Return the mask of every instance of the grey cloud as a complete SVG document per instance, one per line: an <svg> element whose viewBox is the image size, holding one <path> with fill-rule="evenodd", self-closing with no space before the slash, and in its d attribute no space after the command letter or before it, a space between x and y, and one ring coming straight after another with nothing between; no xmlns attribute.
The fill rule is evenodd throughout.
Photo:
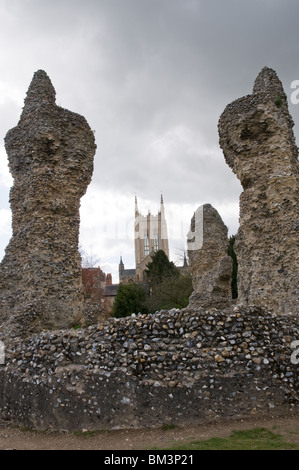
<svg viewBox="0 0 299 470"><path fill-rule="evenodd" d="M288 9L285 2L268 3L263 1L247 2L216 1L210 2L140 2L112 2L112 7L105 5L105 19L109 25L104 33L111 32L103 39L108 60L104 74L108 81L103 84L104 102L112 97L114 108L110 115L110 128L105 127L105 115L99 121L99 133L106 133L111 139L104 138L105 144L98 153L104 157L102 172L111 175L108 185L121 183L134 190L147 172L148 182L146 187L149 191L154 179L160 186L167 181L173 182L176 174L171 174L171 163L175 158L179 172L185 174L198 168L198 164L186 168L186 155L181 155L181 169L175 155L169 155L169 160L160 163L152 156L153 165L149 164L146 149L150 138L159 138L168 130L181 123L202 137L205 145L218 146L217 123L218 117L228 102L251 91L254 78L265 64L274 65L280 75L280 63L286 65L285 53L292 55L296 47L294 40L297 30L292 9L298 10L297 4L291 1ZM290 60L289 66L281 71L284 76L292 77L296 69ZM119 138L110 147L114 134ZM213 171L205 176L213 180ZM198 148L197 162L202 162ZM286 30L291 39L289 43L286 37ZM171 189L169 197L175 197ZM101 103L100 91L97 102ZM215 174L219 171L215 165Z"/></svg>
<svg viewBox="0 0 299 470"><path fill-rule="evenodd" d="M109 191L138 193L145 199L156 200L161 189L168 203L193 203L197 201L216 203L237 201L240 190L239 182L225 163L218 144L217 122L220 115L228 103L251 92L254 79L264 65L274 68L283 82L286 93L290 96L290 83L299 78L299 65L297 59L299 33L298 24L299 4L297 0L111 0L25 0L10 0L1 4L2 25L0 35L2 71L0 79L18 89L24 98L35 69L44 68L51 78L56 89L58 104L84 115L95 132L98 148L95 161L93 184ZM9 128L17 124L21 110L7 101L1 107L0 131L3 138ZM299 106L289 105L295 123L299 123ZM186 129L187 139L176 136L176 129Z"/></svg>

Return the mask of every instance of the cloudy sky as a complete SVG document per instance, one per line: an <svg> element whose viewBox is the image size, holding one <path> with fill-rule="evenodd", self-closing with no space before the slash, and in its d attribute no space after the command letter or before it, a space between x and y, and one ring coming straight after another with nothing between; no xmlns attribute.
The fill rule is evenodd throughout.
<svg viewBox="0 0 299 470"><path fill-rule="evenodd" d="M3 140L8 130L17 124L29 84L35 71L42 68L48 73L56 90L57 104L83 115L96 133L97 149L93 179L81 204L80 244L88 254L100 259L102 270L113 273L113 281L118 282L118 263L121 254L127 268L134 268L134 199L137 194L140 209L145 215L150 209L153 214L158 212L161 191L164 197L170 244L171 259L179 264L186 245L186 235L192 215L199 205L208 202L218 209L231 234L238 229L238 202L241 186L226 164L218 143L217 125L220 114L228 103L251 92L254 80L264 65L274 68L282 81L289 100L289 108L294 120L296 136L299 128L299 106L291 102L291 83L299 78L299 1L293 0L50 0L0 0L0 137L0 260L11 235L11 216L9 204L9 188L13 184L8 169Z"/></svg>

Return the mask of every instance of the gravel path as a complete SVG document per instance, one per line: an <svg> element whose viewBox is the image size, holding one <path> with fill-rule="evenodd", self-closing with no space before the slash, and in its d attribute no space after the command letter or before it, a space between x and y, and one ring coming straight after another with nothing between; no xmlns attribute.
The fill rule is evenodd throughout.
<svg viewBox="0 0 299 470"><path fill-rule="evenodd" d="M0 425L0 450L10 449L23 450L137 450L157 448L164 448L178 442L182 443L191 441L208 439L212 437L224 437L229 436L232 430L251 429L255 427L265 427L274 432L283 435L287 441L299 443L299 416L290 416L284 418L262 419L252 418L248 420L237 421L215 424L193 426L189 428L155 429L106 431L91 433L85 433L43 432L24 430L11 426Z"/></svg>

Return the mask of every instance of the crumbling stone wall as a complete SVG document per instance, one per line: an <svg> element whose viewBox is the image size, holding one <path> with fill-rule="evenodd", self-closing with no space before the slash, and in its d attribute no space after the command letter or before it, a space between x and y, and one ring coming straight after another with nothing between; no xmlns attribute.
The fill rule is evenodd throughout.
<svg viewBox="0 0 299 470"><path fill-rule="evenodd" d="M112 318L101 324L78 330L47 331L6 347L6 365L0 368L0 415L2 420L37 429L108 429L126 427L160 426L164 424L188 425L222 420L295 413L298 408L298 365L291 359L294 352L292 344L299 336L297 317L289 315L274 316L268 312L256 307L220 310L188 307L182 310L174 309L150 315L139 315L118 319Z"/></svg>
<svg viewBox="0 0 299 470"><path fill-rule="evenodd" d="M228 230L216 209L209 204L204 204L197 209L192 218L190 230L188 234L188 246L189 268L192 278L194 292L192 294L189 301L190 306L212 307L223 308L230 305L232 297L231 287L232 267L232 258L228 256Z"/></svg>
<svg viewBox="0 0 299 470"><path fill-rule="evenodd" d="M26 338L7 320L0 325L0 336L5 348L5 364L0 365L0 418L10 423L41 429L106 429L126 427L160 426L167 423L181 425L242 418L298 412L298 351L293 351L299 336L298 315L273 314L263 307L242 305L217 308L226 298L226 289L221 289L219 273L227 246L227 231L215 210L206 204L202 210L203 220L202 243L194 253L194 267L200 262L208 275L206 281L195 275L198 291L207 284L209 294L203 301L212 304L157 312L153 315L134 315L128 318L112 319L78 330L67 328L32 333L32 329L71 324L81 310L81 269L77 261L78 213L79 200L87 186L92 170L92 157L95 147L92 134L84 119L54 105L55 92L45 72L38 72L30 89L19 125L7 135L6 141L14 182L11 198L13 213L14 234L1 267L0 281L1 321L12 317L24 330L29 326ZM278 285L271 266L274 251L282 253L280 258L296 267L295 262L275 245L274 240L283 241L296 260L294 228L295 171L298 165L289 151L295 148L294 143L282 132L282 140L275 140L276 131L290 131L290 118L286 111L284 97L279 95L272 107L273 92L263 95L258 90L252 97L246 98L227 111L232 123L221 120L220 133L226 146L226 157L240 177L244 188L241 204L240 244L244 235L250 239L239 254L243 264L241 274L242 298L264 302L280 305L277 294L272 302L257 289L258 280L266 293L268 282L259 257L265 256L267 270L273 275L274 288ZM290 294L290 306L295 306L294 275L288 269L284 272L288 281L280 291L280 295ZM257 81L257 90L272 80L277 93L281 91L275 76L266 70ZM267 154L261 158L250 148L267 150L271 142L272 161ZM260 228L260 235L266 239L255 248L258 238L255 229L260 219L265 226ZM252 116L252 103L256 101L257 116ZM204 244L207 257L200 258ZM215 246L204 243L216 238ZM281 213L281 203L290 220ZM246 259L249 267L248 278L245 273ZM282 239L277 230L282 230L286 239ZM283 177L279 185L278 168ZM258 268L258 277L254 277L254 268ZM285 231L280 216L288 227ZM268 242L269 256L264 244Z"/></svg>
<svg viewBox="0 0 299 470"><path fill-rule="evenodd" d="M0 267L0 322L8 321L21 331L29 332L49 328L68 327L79 321L82 315L83 293L81 274L81 261L78 249L80 199L85 193L93 172L93 158L96 147L93 133L84 117L55 105L55 91L49 78L44 71L40 70L35 74L28 90L23 111L17 126L6 133L5 144L9 161L9 167L14 180L10 195L13 234Z"/></svg>
<svg viewBox="0 0 299 470"><path fill-rule="evenodd" d="M243 191L240 198L240 226L236 240L235 248L238 259L238 283L239 301L250 304L263 305L275 312L288 313L299 313L299 174L298 151L292 129L293 122L288 110L287 99L281 83L274 70L264 67L255 81L252 94L239 99L228 105L221 116L218 124L220 143L227 163L238 177L243 187Z"/></svg>

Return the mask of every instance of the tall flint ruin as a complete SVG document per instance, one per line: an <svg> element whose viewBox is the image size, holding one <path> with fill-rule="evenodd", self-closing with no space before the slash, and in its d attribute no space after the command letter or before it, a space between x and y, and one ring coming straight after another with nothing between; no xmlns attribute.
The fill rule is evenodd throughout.
<svg viewBox="0 0 299 470"><path fill-rule="evenodd" d="M7 133L5 143L9 161L9 168L14 180L10 195L13 234L0 267L0 322L9 321L17 325L20 331L39 331L43 329L70 327L82 318L83 293L80 256L78 249L80 199L85 193L93 172L93 157L96 149L94 135L84 117L55 105L55 91L49 78L44 71L40 70L35 73L27 93L23 110L18 125Z"/></svg>
<svg viewBox="0 0 299 470"><path fill-rule="evenodd" d="M255 81L252 94L239 99L228 105L221 116L218 124L220 143L227 163L240 180L243 190L240 199L240 226L236 239L235 249L238 260L238 290L240 303L260 305L275 313L299 313L299 174L298 151L292 129L294 124L288 110L287 98L275 71L265 66Z"/></svg>
<svg viewBox="0 0 299 470"><path fill-rule="evenodd" d="M197 209L192 217L190 229L188 236L188 255L194 291L190 297L189 306L193 306L223 308L228 307L231 303L232 296L231 291L232 263L232 258L227 254L228 244L228 230L216 209L209 204L204 204Z"/></svg>

